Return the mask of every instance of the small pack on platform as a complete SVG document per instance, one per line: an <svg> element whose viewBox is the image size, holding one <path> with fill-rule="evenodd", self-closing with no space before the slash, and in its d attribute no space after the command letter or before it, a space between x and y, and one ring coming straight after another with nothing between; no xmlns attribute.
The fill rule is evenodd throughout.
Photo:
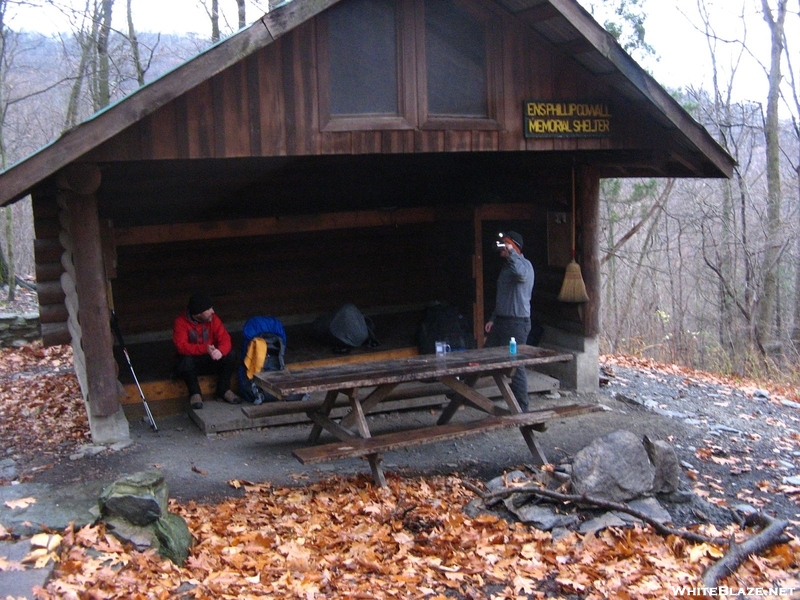
<svg viewBox="0 0 800 600"><path fill-rule="evenodd" d="M248 318L243 327L242 334L243 340L242 347L243 363L239 369L239 381L240 395L246 400L257 405L267 401L275 401L274 397L260 389L254 382L254 374L266 371L276 371L285 369L285 355L287 339L284 327L280 320L274 317L263 316Z"/></svg>
<svg viewBox="0 0 800 600"><path fill-rule="evenodd" d="M372 320L361 313L357 306L347 302L334 311L319 316L312 325L314 333L319 340L332 346L333 351L339 354L347 354L353 349L365 344L372 348L380 345L375 334Z"/></svg>

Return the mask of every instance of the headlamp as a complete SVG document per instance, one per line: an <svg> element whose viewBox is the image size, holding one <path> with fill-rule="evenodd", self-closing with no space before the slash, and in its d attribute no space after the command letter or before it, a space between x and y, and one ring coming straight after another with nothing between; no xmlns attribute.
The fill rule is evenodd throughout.
<svg viewBox="0 0 800 600"><path fill-rule="evenodd" d="M501 232L498 235L500 239L496 241L496 246L498 250L501 250L506 248L506 243L502 240L505 236L505 234Z"/></svg>

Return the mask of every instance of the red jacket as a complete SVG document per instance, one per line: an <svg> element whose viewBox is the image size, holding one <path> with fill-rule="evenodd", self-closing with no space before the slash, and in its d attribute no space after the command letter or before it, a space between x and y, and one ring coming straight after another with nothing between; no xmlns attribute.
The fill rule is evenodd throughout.
<svg viewBox="0 0 800 600"><path fill-rule="evenodd" d="M220 318L214 314L210 323L199 323L192 320L188 315L184 313L175 319L173 329L173 342L179 355L199 356L206 354L208 345L213 345L224 355L229 354L232 348L231 338Z"/></svg>

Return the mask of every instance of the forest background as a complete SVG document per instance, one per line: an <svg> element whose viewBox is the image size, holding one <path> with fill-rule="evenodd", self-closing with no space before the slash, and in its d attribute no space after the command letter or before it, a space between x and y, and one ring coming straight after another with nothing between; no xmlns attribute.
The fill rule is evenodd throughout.
<svg viewBox="0 0 800 600"><path fill-rule="evenodd" d="M723 373L800 380L800 119L800 0L681 0L667 3L644 0L579 0L738 162L731 180L683 179L606 179L601 184L602 352L627 353ZM268 11L267 0L0 0L0 171L31 154L88 117L187 60ZM0 210L0 304L13 303L16 287L7 282L34 283L33 231L30 201L26 199Z"/></svg>

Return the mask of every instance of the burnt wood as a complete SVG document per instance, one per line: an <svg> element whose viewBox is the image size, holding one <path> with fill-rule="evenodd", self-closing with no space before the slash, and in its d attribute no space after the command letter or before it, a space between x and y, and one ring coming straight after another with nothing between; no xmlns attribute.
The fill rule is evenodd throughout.
<svg viewBox="0 0 800 600"><path fill-rule="evenodd" d="M349 438L343 441L292 450L293 455L303 464L312 464L368 455L419 445L440 442L500 429L541 425L549 421L599 411L601 407L594 405L569 405L567 406L505 416L491 417L464 423L450 423L445 425L388 433L364 439L360 438Z"/></svg>

